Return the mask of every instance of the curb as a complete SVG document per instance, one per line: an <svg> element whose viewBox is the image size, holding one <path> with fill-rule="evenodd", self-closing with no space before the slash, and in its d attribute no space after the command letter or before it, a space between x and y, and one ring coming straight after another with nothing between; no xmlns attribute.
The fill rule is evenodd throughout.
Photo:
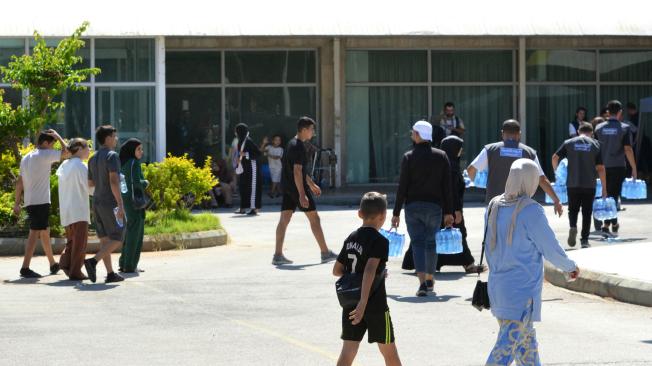
<svg viewBox="0 0 652 366"><path fill-rule="evenodd" d="M212 247L226 245L229 240L228 235L225 230L216 230L190 233L174 234L164 234L153 236L144 236L142 252L146 252L181 249L195 249ZM23 256L26 242L26 238L0 238L0 256ZM58 255L65 249L66 239L62 238L53 238L51 241L54 253ZM99 240L95 237L90 237L87 244L86 253L91 254L97 253L100 247ZM37 246L35 254L44 255L40 242L37 242ZM122 245L114 253L121 251Z"/></svg>
<svg viewBox="0 0 652 366"><path fill-rule="evenodd" d="M593 294L603 297L610 297L619 301L644 306L652 307L652 282L648 282L640 280L620 277L615 275L591 270L582 269L579 277L576 281L570 282L566 281L563 272L546 262L544 266L545 279L553 285L575 291Z"/></svg>

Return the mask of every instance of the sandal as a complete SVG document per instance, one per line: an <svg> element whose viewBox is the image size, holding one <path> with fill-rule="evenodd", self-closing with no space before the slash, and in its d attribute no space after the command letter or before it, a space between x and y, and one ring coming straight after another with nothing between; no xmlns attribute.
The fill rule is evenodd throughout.
<svg viewBox="0 0 652 366"><path fill-rule="evenodd" d="M468 274L482 273L486 271L487 269L488 268L484 265L483 265L469 264L471 265L464 266L465 272Z"/></svg>

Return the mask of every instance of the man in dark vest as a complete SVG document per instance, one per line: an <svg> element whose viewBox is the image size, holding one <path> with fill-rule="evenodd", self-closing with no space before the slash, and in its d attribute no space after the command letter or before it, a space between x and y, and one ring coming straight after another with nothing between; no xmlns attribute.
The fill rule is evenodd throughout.
<svg viewBox="0 0 652 366"><path fill-rule="evenodd" d="M552 156L552 168L556 170L560 160L566 158L568 159L568 176L567 180L568 194L568 214L570 227L568 241L569 246L574 247L576 243L578 215L581 207L582 215L582 227L580 240L582 248L591 247L588 240L590 230L591 220L596 187L596 172L601 180L602 188L601 194L603 198L607 198L607 182L599 142L592 138L593 128L590 123L582 122L578 128L579 136L566 140Z"/></svg>
<svg viewBox="0 0 652 366"><path fill-rule="evenodd" d="M515 120L511 119L504 122L502 128L502 135L503 141L487 145L471 163L467 169L470 179L474 180L475 176L478 171L488 170L488 177L485 202L488 203L495 197L504 193L506 181L512 164L516 159L525 158L535 161L539 168L540 177L539 182L540 187L553 199L555 209L555 213L561 216L563 212L563 207L559 199L555 193L549 181L542 170L535 150L528 146L519 142L521 136L520 123Z"/></svg>
<svg viewBox="0 0 652 366"><path fill-rule="evenodd" d="M632 168L631 174L632 178L637 179L637 168L632 147L631 135L631 131L628 124L621 122L623 118L623 110L622 105L618 100L613 100L607 103L607 108L609 112L609 120L596 126L595 133L595 137L600 143L602 158L606 171L607 190L608 196L613 198L617 203L621 193L622 184L626 176L626 159ZM603 236L612 236L610 230L610 226L616 236L620 227L616 218L611 220L605 220L602 228Z"/></svg>

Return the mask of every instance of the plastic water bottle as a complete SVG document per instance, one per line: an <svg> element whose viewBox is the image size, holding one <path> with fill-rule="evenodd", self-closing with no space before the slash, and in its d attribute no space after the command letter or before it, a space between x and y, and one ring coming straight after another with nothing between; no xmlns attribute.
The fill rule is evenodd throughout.
<svg viewBox="0 0 652 366"><path fill-rule="evenodd" d="M123 194L128 192L128 190L125 177L121 172L120 177L120 190Z"/></svg>
<svg viewBox="0 0 652 366"><path fill-rule="evenodd" d="M119 209L118 207L115 207L113 210L117 225L121 228L125 225L124 224L123 220L118 217L118 213Z"/></svg>
<svg viewBox="0 0 652 366"><path fill-rule="evenodd" d="M436 238L437 254L457 254L462 252L462 236L460 231L456 228L448 228L440 230L436 233Z"/></svg>
<svg viewBox="0 0 652 366"><path fill-rule="evenodd" d="M638 191L637 198L640 199L647 199L647 185L645 181L641 180L637 180L638 183L637 188L638 186Z"/></svg>
<svg viewBox="0 0 652 366"><path fill-rule="evenodd" d="M596 179L596 187L595 198L600 198L602 195L602 186L601 181L600 179Z"/></svg>
<svg viewBox="0 0 652 366"><path fill-rule="evenodd" d="M484 170L482 171L477 172L476 176L474 180L474 185L479 188L486 188L488 177L488 171Z"/></svg>
<svg viewBox="0 0 652 366"><path fill-rule="evenodd" d="M393 257L400 256L402 253L405 240L405 235L399 233L381 229L380 234L387 238L389 242L389 251L388 256Z"/></svg>
<svg viewBox="0 0 652 366"><path fill-rule="evenodd" d="M567 169L568 161L565 157L565 159L562 159L555 172L555 182L560 185L566 185L567 181L568 171Z"/></svg>

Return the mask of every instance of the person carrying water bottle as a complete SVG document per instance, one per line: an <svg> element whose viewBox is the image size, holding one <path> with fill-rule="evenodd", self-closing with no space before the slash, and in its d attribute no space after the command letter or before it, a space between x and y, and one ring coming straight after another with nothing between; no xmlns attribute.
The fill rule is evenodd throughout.
<svg viewBox="0 0 652 366"><path fill-rule="evenodd" d="M503 121L502 130L502 141L487 145L481 151L477 157L472 161L467 170L470 179L474 180L477 172L485 170L488 170L488 177L485 203L489 203L493 198L504 193L505 186L511 165L516 160L522 158L526 158L534 161L539 168L539 185L547 195L552 198L554 205L555 213L561 216L563 212L563 207L551 184L542 170L535 150L524 144L520 143L521 132L520 127L520 123L513 119Z"/></svg>
<svg viewBox="0 0 652 366"><path fill-rule="evenodd" d="M631 132L628 125L622 122L623 116L622 104L618 100L613 100L607 103L607 108L609 112L609 120L596 126L595 133L596 138L600 143L602 158L605 167L606 173L607 190L608 196L613 198L617 203L620 197L623 182L626 176L626 159L632 168L632 178L637 179L637 168L632 147ZM605 220L602 227L602 234L606 237L610 237L617 236L620 226L616 218L609 220ZM613 236L610 230L610 224L613 231Z"/></svg>
<svg viewBox="0 0 652 366"><path fill-rule="evenodd" d="M570 227L567 244L573 248L576 244L578 215L581 207L582 213L582 229L580 238L581 248L591 247L588 240L589 235L596 187L596 172L600 179L602 188L602 197L606 199L607 193L606 176L599 143L591 137L593 133L593 127L588 123L580 123L578 130L579 136L566 140L552 156L552 166L555 171L561 159L567 158L568 162L567 172L568 212Z"/></svg>
<svg viewBox="0 0 652 366"><path fill-rule="evenodd" d="M459 229L462 236L462 253L456 254L438 254L436 270L439 271L444 265L455 266L462 266L466 273L477 273L486 271L486 266L479 266L475 264L475 260L471 253L467 243L467 231L465 224L463 213L463 201L465 189L465 185L460 166L460 159L463 149L464 142L460 137L454 136L449 136L442 140L441 144L441 148L446 154L449 160L451 168L451 190L455 219L453 227Z"/></svg>
<svg viewBox="0 0 652 366"><path fill-rule="evenodd" d="M417 296L426 296L428 291L434 290L434 274L437 260L435 234L440 227L443 215L444 226L449 227L454 223L452 201L450 164L446 155L443 151L432 147L432 125L425 121L419 121L414 124L411 137L415 145L413 149L405 153L401 163L399 183L392 221L392 227L397 228L400 223L400 214L403 204L407 204L405 218L410 239L414 262L420 285L417 292Z"/></svg>

